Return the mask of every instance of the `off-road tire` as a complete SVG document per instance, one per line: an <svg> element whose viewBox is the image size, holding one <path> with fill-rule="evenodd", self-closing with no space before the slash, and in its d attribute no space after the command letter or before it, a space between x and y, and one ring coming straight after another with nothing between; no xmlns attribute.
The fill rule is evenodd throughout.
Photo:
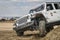
<svg viewBox="0 0 60 40"><path fill-rule="evenodd" d="M50 26L46 27L46 31L49 32L54 29L53 26L54 25L48 25Z"/></svg>
<svg viewBox="0 0 60 40"><path fill-rule="evenodd" d="M16 32L17 34L17 36L23 36L24 34L24 32Z"/></svg>
<svg viewBox="0 0 60 40"><path fill-rule="evenodd" d="M39 36L44 37L46 34L46 24L45 20L40 20L39 23Z"/></svg>

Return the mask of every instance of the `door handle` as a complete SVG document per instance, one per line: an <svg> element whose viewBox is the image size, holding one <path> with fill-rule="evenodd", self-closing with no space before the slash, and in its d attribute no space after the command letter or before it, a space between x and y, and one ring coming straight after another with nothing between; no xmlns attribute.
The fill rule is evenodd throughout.
<svg viewBox="0 0 60 40"><path fill-rule="evenodd" d="M56 13L56 11L53 12Z"/></svg>
<svg viewBox="0 0 60 40"><path fill-rule="evenodd" d="M53 16L53 13L50 13L51 16Z"/></svg>

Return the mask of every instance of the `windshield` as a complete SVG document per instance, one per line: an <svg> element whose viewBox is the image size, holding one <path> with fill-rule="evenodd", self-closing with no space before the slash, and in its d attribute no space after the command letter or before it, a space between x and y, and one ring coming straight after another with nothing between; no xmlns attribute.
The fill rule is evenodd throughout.
<svg viewBox="0 0 60 40"><path fill-rule="evenodd" d="M44 10L44 4L34 9L31 9L29 13L37 12L40 11Z"/></svg>

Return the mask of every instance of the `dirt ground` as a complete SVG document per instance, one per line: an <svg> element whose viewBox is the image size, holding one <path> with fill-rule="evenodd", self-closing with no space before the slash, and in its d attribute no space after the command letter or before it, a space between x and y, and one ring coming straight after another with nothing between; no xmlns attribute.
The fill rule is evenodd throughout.
<svg viewBox="0 0 60 40"><path fill-rule="evenodd" d="M39 37L36 35L38 33L38 31L33 31L32 33L31 31L26 31L26 32L24 32L24 36L19 37L19 36L16 35L16 32L12 29L14 26L13 26L13 23L9 22L6 23L6 22L0 22L0 40L60 40L60 26L58 28L54 29L47 34L45 37L42 38L42 37ZM33 34L33 35L27 35L27 34ZM35 34L35 35L34 35Z"/></svg>

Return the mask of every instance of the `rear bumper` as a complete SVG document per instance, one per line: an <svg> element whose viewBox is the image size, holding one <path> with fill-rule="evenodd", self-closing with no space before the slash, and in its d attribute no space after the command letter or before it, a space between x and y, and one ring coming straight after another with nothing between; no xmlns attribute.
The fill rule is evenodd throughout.
<svg viewBox="0 0 60 40"><path fill-rule="evenodd" d="M32 22L28 22L18 26L16 26L12 29L16 31L21 30L34 24L34 21L30 21Z"/></svg>

